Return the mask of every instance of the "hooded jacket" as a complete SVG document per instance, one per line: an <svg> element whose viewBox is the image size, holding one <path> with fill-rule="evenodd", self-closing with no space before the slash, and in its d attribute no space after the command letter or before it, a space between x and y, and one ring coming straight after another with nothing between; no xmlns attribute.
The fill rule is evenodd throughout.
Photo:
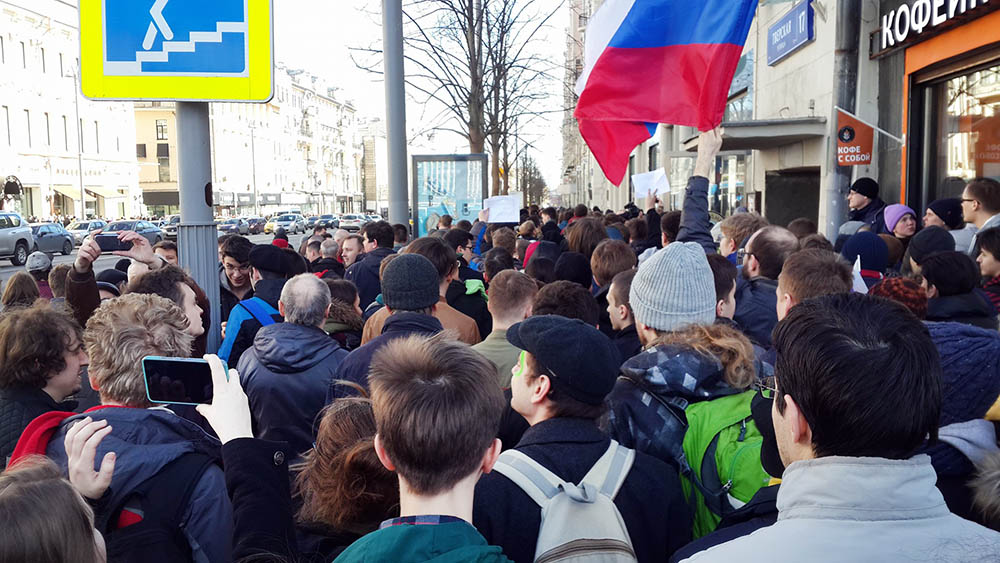
<svg viewBox="0 0 1000 563"><path fill-rule="evenodd" d="M337 383L342 380L355 383L366 389L369 368L375 353L392 340L409 335L432 335L444 330L438 318L418 313L402 311L393 314L386 319L381 334L347 355L341 364L327 391L326 403L328 404L339 398L354 395L354 389Z"/></svg>
<svg viewBox="0 0 1000 563"><path fill-rule="evenodd" d="M952 514L935 485L937 478L928 456L919 455L907 460L891 460L879 458L828 457L792 463L786 470L777 496L778 520L774 525L700 553L686 560L690 562L739 561L743 563L775 563L808 561L814 563L853 561L947 561L951 563L978 563L995 560L1000 550L1000 534Z"/></svg>
<svg viewBox="0 0 1000 563"><path fill-rule="evenodd" d="M961 323L992 330L997 330L998 326L997 313L987 299L977 291L952 296L936 297L928 300L926 320L942 322L947 321Z"/></svg>
<svg viewBox="0 0 1000 563"><path fill-rule="evenodd" d="M196 425L164 408L145 409L107 406L68 418L62 422L48 443L46 455L58 465L65 475L69 469L64 443L66 431L77 421L89 415L93 420L106 420L115 429L98 445L96 459L102 459L107 452L115 452L117 457L111 485L101 502L115 507L137 486L155 475L168 464L188 453L201 453L221 461L221 444ZM191 500L182 517L184 533L193 549L194 561L200 563L231 561L231 545L233 534L233 513L222 469L214 464L202 474L191 496Z"/></svg>
<svg viewBox="0 0 1000 563"><path fill-rule="evenodd" d="M342 263L333 258L321 258L310 264L310 272L318 274L323 273L323 278L334 279L343 278L345 274L345 270Z"/></svg>
<svg viewBox="0 0 1000 563"><path fill-rule="evenodd" d="M18 387L9 389L0 389L0 459L1 467L6 467L8 459L13 452L20 436L31 421L46 412L55 411L72 412L77 406L77 401L66 401L58 403L41 388Z"/></svg>
<svg viewBox="0 0 1000 563"><path fill-rule="evenodd" d="M387 256L395 253L394 249L378 247L364 255L362 259L349 267L344 275L345 279L354 282L358 289L360 300L360 305L363 310L367 308L381 292L379 273L381 261Z"/></svg>
<svg viewBox="0 0 1000 563"><path fill-rule="evenodd" d="M244 353L239 362L238 370L242 384L248 397L254 425L254 436L265 440L288 443L295 459L312 447L315 419L325 404L325 392L348 352L319 328L286 323L277 323L260 329L256 335L253 346Z"/></svg>
<svg viewBox="0 0 1000 563"><path fill-rule="evenodd" d="M361 316L354 309L353 305L334 299L331 303L330 313L324 326L324 330L347 351L352 351L361 346L362 332L364 321Z"/></svg>

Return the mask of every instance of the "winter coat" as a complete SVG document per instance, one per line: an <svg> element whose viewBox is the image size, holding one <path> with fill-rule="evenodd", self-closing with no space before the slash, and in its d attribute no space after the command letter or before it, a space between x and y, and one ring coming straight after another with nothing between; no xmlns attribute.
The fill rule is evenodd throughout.
<svg viewBox="0 0 1000 563"><path fill-rule="evenodd" d="M332 279L336 279L343 278L345 274L345 269L342 263L333 258L321 258L310 264L310 272L318 274L323 273L323 278Z"/></svg>
<svg viewBox="0 0 1000 563"><path fill-rule="evenodd" d="M379 273L381 261L387 256L395 253L392 249L378 247L366 254L357 262L349 267L344 275L345 279L354 282L358 289L360 300L360 305L363 310L369 306L381 292Z"/></svg>
<svg viewBox="0 0 1000 563"><path fill-rule="evenodd" d="M597 303L599 314L598 329L603 333L610 338L614 337L615 331L611 323L610 315L608 311L609 304L608 301L608 294L612 285L610 282L603 287L599 287L597 291L593 296Z"/></svg>
<svg viewBox="0 0 1000 563"><path fill-rule="evenodd" d="M695 242L702 246L706 254L716 254L717 246L711 232L712 227L708 205L708 194L709 182L707 178L696 176L691 176L686 187L680 226L676 242Z"/></svg>
<svg viewBox="0 0 1000 563"><path fill-rule="evenodd" d="M327 321L323 328L329 336L339 343L341 347L348 351L352 351L360 347L362 338L362 329L365 323L354 309L353 304L349 304L333 299Z"/></svg>
<svg viewBox="0 0 1000 563"><path fill-rule="evenodd" d="M928 300L926 320L941 322L957 322L992 330L997 330L998 326L997 314L989 300L978 292L974 291L966 294L933 298Z"/></svg>
<svg viewBox="0 0 1000 563"><path fill-rule="evenodd" d="M715 531L686 545L671 557L670 562L674 563L685 559L710 548L750 534L761 528L772 525L777 521L778 511L776 502L779 485L772 485L758 490L748 503L731 513L724 516Z"/></svg>
<svg viewBox="0 0 1000 563"><path fill-rule="evenodd" d="M254 338L263 325L242 305L234 308L228 319L226 327L226 337L220 347L217 355L231 367L238 365L240 358L245 351L253 345ZM256 294L253 298L271 317L276 322L281 322L282 318L278 310L278 303L282 289L287 280L283 279L259 280L256 286Z"/></svg>
<svg viewBox="0 0 1000 563"><path fill-rule="evenodd" d="M464 283L470 280L474 280L485 283L483 274L470 266L468 261L460 255L458 258L460 265L458 274L460 283Z"/></svg>
<svg viewBox="0 0 1000 563"><path fill-rule="evenodd" d="M64 441L66 432L75 422L88 416L95 420L106 420L115 429L98 445L96 459L102 459L107 452L116 452L116 463L111 485L102 502L107 506L117 506L141 483L153 477L168 464L188 453L200 453L221 461L220 442L208 435L198 426L162 407L146 409L107 406L64 420L49 441L46 453L61 469L65 475L68 470ZM231 503L227 493L223 471L220 467L213 465L203 472L192 493L190 503L182 515L183 531L193 549L195 562L232 561L233 516Z"/></svg>
<svg viewBox="0 0 1000 563"><path fill-rule="evenodd" d="M979 563L996 560L1000 550L1000 534L952 514L935 485L937 478L928 456L919 455L907 460L871 458L826 457L793 463L786 470L777 496L778 522L752 534L709 549L685 560L694 563L708 562L775 563L808 561L812 563L855 561L945 561L952 563Z"/></svg>
<svg viewBox="0 0 1000 563"><path fill-rule="evenodd" d="M241 382L248 397L254 425L254 436L265 440L289 443L294 462L304 452L312 447L317 416L325 405L325 395L333 378L348 352L319 328L286 323L278 323L259 329L253 344L240 359L238 366Z"/></svg>
<svg viewBox="0 0 1000 563"><path fill-rule="evenodd" d="M690 514L682 493L679 477L668 465L648 455L637 453L633 465L615 499L615 504L623 519L639 561L666 561L667 557L690 540ZM541 508L517 485L499 472L494 471L481 477L475 491L473 521L488 543L502 547L505 555L516 562L533 562L541 519ZM568 482L579 483L610 445L610 439L599 430L593 421L573 418L554 418L534 425L525 432L515 448Z"/></svg>
<svg viewBox="0 0 1000 563"><path fill-rule="evenodd" d="M428 336L441 332L443 328L440 321L434 317L418 313L401 311L393 314L385 322L381 334L352 352L342 361L336 374L328 389L326 402L328 404L341 397L354 395L355 391L347 386L339 385L338 381L342 380L355 383L367 389L368 370L375 353L388 343L397 338L412 335L424 335Z"/></svg>
<svg viewBox="0 0 1000 563"><path fill-rule="evenodd" d="M475 322L481 339L492 332L492 316L487 307L487 298L485 292L485 286L480 277L478 284L474 278L470 282L458 281L452 281L446 291L446 303L463 314L469 317Z"/></svg>
<svg viewBox="0 0 1000 563"><path fill-rule="evenodd" d="M481 337L476 322L470 317L462 313L455 308L448 304L445 297L440 297L432 316L440 321L445 329L453 332L457 339L471 346L481 342ZM392 315L389 309L383 307L378 310L366 321L362 334L362 345L366 344L384 333L385 324Z"/></svg>
<svg viewBox="0 0 1000 563"><path fill-rule="evenodd" d="M861 221L870 227L872 233L879 234L889 233L886 227L884 219L884 212L886 205L880 198L875 198L865 207L861 209L850 211L849 216L849 221Z"/></svg>
<svg viewBox="0 0 1000 563"><path fill-rule="evenodd" d="M541 236L541 240L552 242L559 246L564 238L559 227L554 221L548 221L542 225L540 229L542 234Z"/></svg>
<svg viewBox="0 0 1000 563"><path fill-rule="evenodd" d="M737 279L736 295L736 309L733 319L740 327L743 333L755 344L768 349L771 344L771 334L777 323L777 316L776 307L777 297L776 293L777 281L762 277L758 277L748 280L740 275Z"/></svg>
<svg viewBox="0 0 1000 563"><path fill-rule="evenodd" d="M451 521L439 524L410 525L406 524L389 526L368 534L357 541L334 560L338 563L373 563L382 562L405 563L500 563L509 561L498 547L488 545L479 532L469 523L462 521Z"/></svg>
<svg viewBox="0 0 1000 563"><path fill-rule="evenodd" d="M47 393L40 388L17 387L8 389L0 389L0 462L4 468L22 433L31 421L46 412L55 411L72 412L77 406L77 401L65 401L58 403Z"/></svg>
<svg viewBox="0 0 1000 563"><path fill-rule="evenodd" d="M616 331L611 339L620 352L620 357L623 363L642 352L642 345L638 336L635 323L619 331Z"/></svg>

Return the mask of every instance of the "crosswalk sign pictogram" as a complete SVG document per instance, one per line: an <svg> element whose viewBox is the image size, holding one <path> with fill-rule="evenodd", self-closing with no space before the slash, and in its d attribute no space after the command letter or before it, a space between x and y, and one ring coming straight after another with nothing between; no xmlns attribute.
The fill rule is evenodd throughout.
<svg viewBox="0 0 1000 563"><path fill-rule="evenodd" d="M269 101L273 94L272 0L80 0L81 80L83 95L92 99L205 101Z"/></svg>

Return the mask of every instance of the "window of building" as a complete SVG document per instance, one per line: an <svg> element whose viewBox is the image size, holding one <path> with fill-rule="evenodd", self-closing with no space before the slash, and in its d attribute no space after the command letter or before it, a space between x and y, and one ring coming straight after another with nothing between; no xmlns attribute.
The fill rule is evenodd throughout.
<svg viewBox="0 0 1000 563"><path fill-rule="evenodd" d="M26 109L24 111L25 123L25 127L27 147L32 147L31 122L30 115L30 111Z"/></svg>
<svg viewBox="0 0 1000 563"><path fill-rule="evenodd" d="M45 121L46 143L47 147L52 145L51 138L51 131L50 116L47 111L44 115Z"/></svg>
<svg viewBox="0 0 1000 563"><path fill-rule="evenodd" d="M100 153L100 140L99 123L96 121L94 121L95 145L95 153Z"/></svg>
<svg viewBox="0 0 1000 563"><path fill-rule="evenodd" d="M146 146L145 144L136 144L136 158L146 158L147 155Z"/></svg>
<svg viewBox="0 0 1000 563"><path fill-rule="evenodd" d="M158 176L159 182L170 182L170 166L169 157L158 157Z"/></svg>
<svg viewBox="0 0 1000 563"><path fill-rule="evenodd" d="M648 167L649 171L653 171L658 169L660 167L659 162L659 148L658 144L654 144L648 148Z"/></svg>
<svg viewBox="0 0 1000 563"><path fill-rule="evenodd" d="M69 151L68 136L68 121L67 116L63 115L62 118L63 134L64 146L64 150L68 152Z"/></svg>
<svg viewBox="0 0 1000 563"><path fill-rule="evenodd" d="M47 69L46 62L46 56L45 49L40 47L40 54L42 73L46 73Z"/></svg>
<svg viewBox="0 0 1000 563"><path fill-rule="evenodd" d="M64 61L63 54L59 52L59 70L60 76L65 76L64 65Z"/></svg>
<svg viewBox="0 0 1000 563"><path fill-rule="evenodd" d="M27 67L26 48L25 44L22 40L20 43L22 59L22 68L26 69Z"/></svg>
<svg viewBox="0 0 1000 563"><path fill-rule="evenodd" d="M168 140L167 120L156 120L155 126L156 128L156 140Z"/></svg>
<svg viewBox="0 0 1000 563"><path fill-rule="evenodd" d="M9 110L8 106L2 106L0 109L0 119L2 119L2 122L0 122L0 131L5 132L5 135L7 146L10 146L12 141L11 134L10 124L9 119Z"/></svg>

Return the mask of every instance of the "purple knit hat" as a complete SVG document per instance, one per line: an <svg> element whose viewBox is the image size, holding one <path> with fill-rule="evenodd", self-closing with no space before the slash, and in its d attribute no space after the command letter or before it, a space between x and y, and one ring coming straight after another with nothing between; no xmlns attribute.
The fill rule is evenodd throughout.
<svg viewBox="0 0 1000 563"><path fill-rule="evenodd" d="M899 220L908 214L913 215L916 219L916 215L912 208L902 204L893 204L885 207L884 212L884 218L886 227L889 232L893 232Z"/></svg>

